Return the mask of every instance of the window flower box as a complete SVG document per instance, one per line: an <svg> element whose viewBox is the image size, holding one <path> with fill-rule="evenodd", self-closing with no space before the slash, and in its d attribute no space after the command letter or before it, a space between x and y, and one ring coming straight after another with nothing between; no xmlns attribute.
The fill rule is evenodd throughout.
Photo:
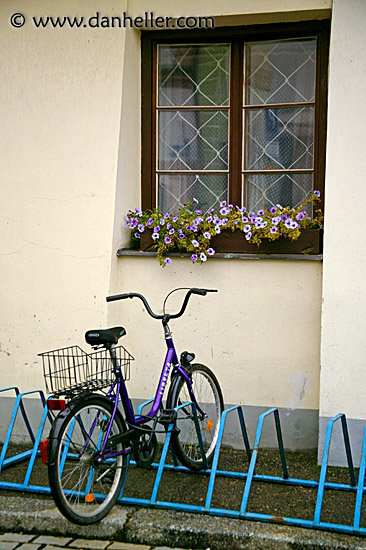
<svg viewBox="0 0 366 550"><path fill-rule="evenodd" d="M245 234L239 230L233 232L225 230L212 238L211 243L216 252L223 253L237 253L260 254L312 254L317 255L322 253L322 229L303 229L300 234L298 240L291 240L282 236L273 241L264 240L258 245L245 239Z"/></svg>
<svg viewBox="0 0 366 550"><path fill-rule="evenodd" d="M218 253L267 254L308 254L317 255L322 253L322 229L323 217L320 210L316 210L314 218L310 215L313 205L320 200L318 190L296 208L277 206L269 210L261 209L256 212L249 211L244 207L235 207L222 200L219 210L205 213L199 210L195 199L176 211L164 214L158 209L143 212L138 209L128 212L126 222L132 233L133 244L139 246L141 251L156 251L159 262L163 266L172 264L172 260L169 256L169 252L179 251L189 254L193 263L201 263Z"/></svg>

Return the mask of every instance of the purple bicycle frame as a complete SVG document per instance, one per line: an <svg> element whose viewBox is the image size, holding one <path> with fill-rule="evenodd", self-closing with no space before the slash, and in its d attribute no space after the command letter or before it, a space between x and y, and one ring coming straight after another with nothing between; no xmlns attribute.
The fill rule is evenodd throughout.
<svg viewBox="0 0 366 550"><path fill-rule="evenodd" d="M195 404L198 411L202 414L204 414L197 403L192 387L190 378L185 370L180 366L176 352L171 334L168 329L165 332L165 336L167 347L167 351L157 390L155 396L151 409L146 415L135 417L130 401L124 380L122 378L120 385L120 394L127 421L131 426L138 426L149 421L150 419L154 418L160 409L164 392L168 379L171 367L183 377L187 385L191 400Z"/></svg>

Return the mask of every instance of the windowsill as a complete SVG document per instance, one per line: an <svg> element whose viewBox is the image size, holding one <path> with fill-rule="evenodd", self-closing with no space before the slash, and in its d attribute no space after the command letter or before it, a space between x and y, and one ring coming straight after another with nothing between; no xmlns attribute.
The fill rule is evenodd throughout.
<svg viewBox="0 0 366 550"><path fill-rule="evenodd" d="M323 254L316 255L304 254L259 254L237 253L216 253L214 258L210 258L210 262L213 259L226 259L249 260L274 260L319 261L323 261ZM157 252L142 251L135 249L127 249L122 248L117 251L117 257L157 257ZM169 252L169 257L175 257L188 258L191 256L187 253Z"/></svg>

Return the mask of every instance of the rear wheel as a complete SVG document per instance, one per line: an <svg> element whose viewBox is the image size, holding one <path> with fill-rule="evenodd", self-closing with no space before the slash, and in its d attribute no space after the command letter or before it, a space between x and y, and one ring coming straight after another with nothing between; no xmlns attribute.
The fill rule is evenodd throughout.
<svg viewBox="0 0 366 550"><path fill-rule="evenodd" d="M197 416L205 451L207 462L211 463L217 441L221 418L224 407L222 393L218 382L215 376L209 368L200 364L189 365L187 370L191 378L193 391L198 405L204 413L204 415L197 410ZM174 452L183 465L192 470L200 470L204 468L204 464L198 438L192 404L178 409L176 425L180 432L173 432L171 441ZM186 383L183 378L179 377L171 384L167 400L167 408L171 409L192 401Z"/></svg>
<svg viewBox="0 0 366 550"><path fill-rule="evenodd" d="M53 498L62 514L72 522L82 525L91 524L97 522L107 515L116 501L121 490L125 475L125 454L109 458L99 463L97 459L98 453L105 438L114 407L113 403L107 399L96 395L89 395L73 403L71 409L65 412L62 418L55 421L61 423L54 426L50 439L51 447L49 457L49 481ZM124 420L117 409L108 438L124 433L125 429ZM123 450L122 443L118 443L113 446L113 452L118 452Z"/></svg>

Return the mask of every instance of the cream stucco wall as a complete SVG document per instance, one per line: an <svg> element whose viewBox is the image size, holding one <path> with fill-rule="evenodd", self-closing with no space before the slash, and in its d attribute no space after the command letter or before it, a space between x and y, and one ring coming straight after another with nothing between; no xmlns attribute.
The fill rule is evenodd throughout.
<svg viewBox="0 0 366 550"><path fill-rule="evenodd" d="M192 300L187 316L176 324L177 349L193 348L200 360L213 366L222 384L227 402L265 406L276 405L286 409L317 410L319 399L320 312L322 267L320 262L298 261L212 260L205 266L194 266L186 259L176 260L171 268L163 270L153 258L116 258L116 250L128 242L128 233L123 226L124 212L140 203L140 51L138 30L83 28L37 29L29 23L32 16L50 15L91 17L98 11L107 15L119 15L125 10L135 16L151 10L160 15L215 15L219 25L321 18L329 15L332 0L285 0L259 1L247 0L194 3L152 1L148 2L115 0L78 0L68 3L63 0L19 0L16 5L10 0L0 2L1 125L0 132L2 159L0 164L1 212L0 268L1 272L0 298L3 321L0 331L0 387L16 384L24 391L41 386L41 368L37 352L73 344L83 344L84 330L117 322L127 327L126 345L136 357L131 386L133 397L149 396L164 351L159 324L150 321L137 303L105 305L107 293L134 290L146 294L157 309L166 292L177 285L219 287L220 294ZM21 28L12 28L8 21L14 11L25 13L28 22ZM141 384L143 371L148 387Z"/></svg>
<svg viewBox="0 0 366 550"><path fill-rule="evenodd" d="M0 332L0 388L15 383L23 389L38 388L42 382L38 352L82 341L85 329L106 324L106 305L102 299L108 290L113 241L115 195L120 126L125 31L118 29L107 33L102 29L36 29L29 21L30 16L89 14L99 9L124 10L126 5L123 1L76 1L72 3L40 1L4 1L0 3L1 32L0 37L1 150L0 177L1 196L0 285L2 320ZM23 13L29 20L23 28L12 28L8 20L15 11Z"/></svg>
<svg viewBox="0 0 366 550"><path fill-rule="evenodd" d="M323 294L322 328L320 414L325 418L344 411L350 419L366 419L364 392L366 384L366 370L365 366L366 346L364 321L366 309L366 257L364 241L365 231L364 209L366 201L364 150L366 145L366 120L364 99L366 90L366 61L362 53L365 43L366 3L362 0L334 0L330 52L330 68L327 147L326 206ZM362 436L364 422L359 427L359 441Z"/></svg>
<svg viewBox="0 0 366 550"><path fill-rule="evenodd" d="M320 308L321 298L321 263L309 261L239 260L213 259L207 265L193 265L189 259L175 258L170 268L161 268L155 259L121 257L117 287L119 292L140 292L147 297L154 311L160 312L164 296L175 287L192 287L215 288L220 292L203 297L192 296L186 314L181 318L170 323L178 353L186 349L195 352L197 361L209 365L217 375L227 404L263 405L283 407L290 410L298 408L317 409L319 392ZM139 300L127 300L110 304L110 323L122 323L128 332L123 342L135 357L129 387L135 397L149 398L155 388L165 353L165 344L161 324L150 318ZM178 311L185 292L171 296L171 311Z"/></svg>

